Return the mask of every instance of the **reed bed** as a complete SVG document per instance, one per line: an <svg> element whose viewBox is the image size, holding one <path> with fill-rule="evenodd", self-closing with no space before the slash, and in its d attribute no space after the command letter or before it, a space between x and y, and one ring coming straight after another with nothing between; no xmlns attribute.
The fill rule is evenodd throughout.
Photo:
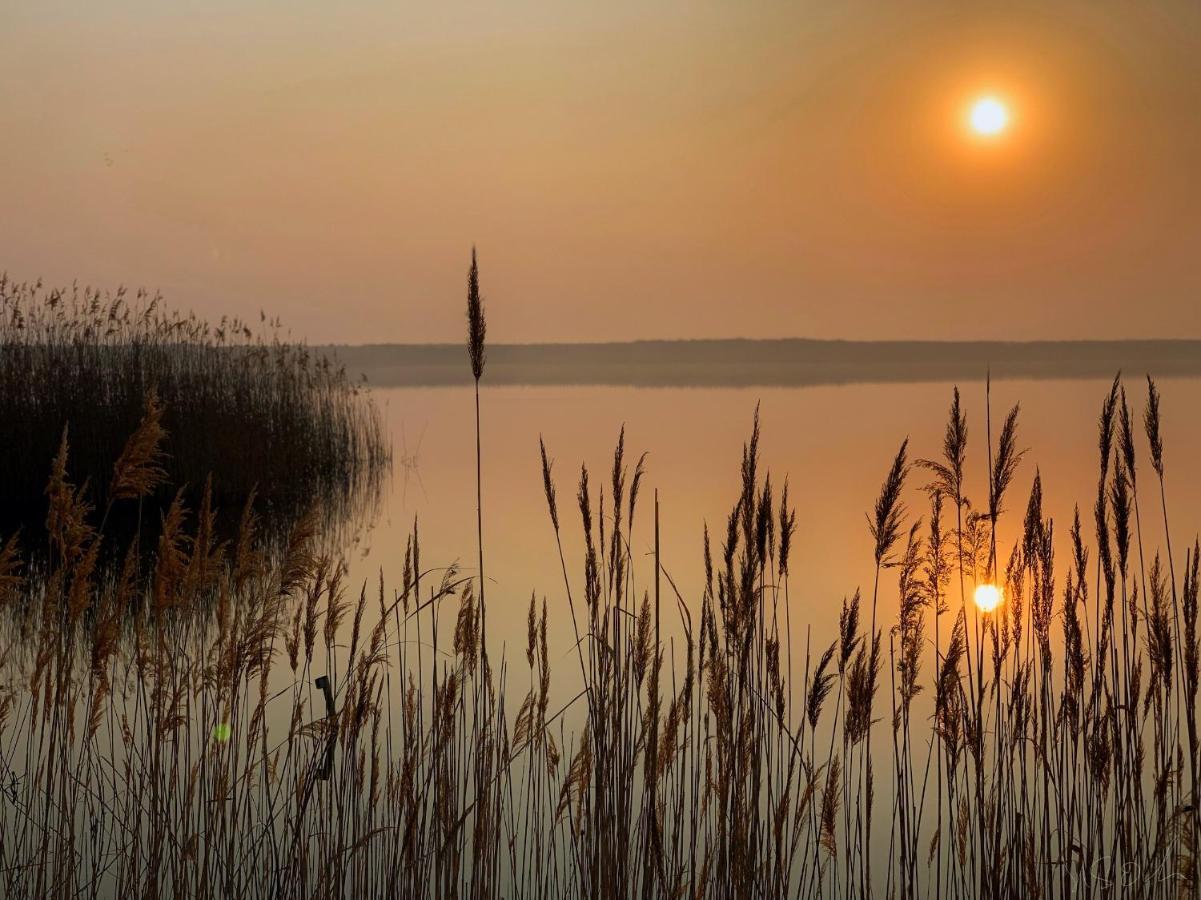
<svg viewBox="0 0 1201 900"><path fill-rule="evenodd" d="M317 545L314 518L300 518L279 550L262 542L251 505L230 542L214 535L211 493L190 510L177 494L145 566L132 543L120 571L101 575L95 564L105 522L73 475L71 443L59 441L48 487L48 568L27 579L15 538L0 550L0 593L6 612L0 706L0 894L6 897L806 897L1196 897L1198 873L1197 616L1199 545L1152 547L1142 532L1145 516L1168 518L1159 390L1148 378L1140 423L1118 378L1099 405L1097 497L1059 529L1043 506L1041 476L1025 465L1016 406L994 427L986 394L984 446L972 442L957 389L940 451L915 460L907 439L890 458L863 537L871 589L847 589L836 634L811 635L792 587L797 514L783 485L761 469L758 415L743 450L728 517L698 548L705 586L699 596L681 596L661 562L658 500L621 436L603 479L581 468L569 511L546 446L541 447L548 552L559 556L563 583L530 598L524 662L490 644L479 573L427 567L416 522L407 539L399 588L346 584L346 568ZM156 455L130 441L106 490L112 503L133 505L157 485ZM547 647L551 616L571 622L569 652ZM971 600L979 584L1002 588L1005 602L986 613ZM484 369L482 326L470 353L477 382ZM969 465L985 476L985 496L968 497ZM999 522L1021 520L1011 546L998 540Z"/></svg>
<svg viewBox="0 0 1201 900"><path fill-rule="evenodd" d="M210 495L191 513L177 496L146 567L130 544L119 573L99 575L97 512L70 476L70 444L61 442L48 487L48 570L26 580L16 538L0 552L0 584L6 616L0 715L0 885L4 896L407 896L1193 897L1196 892L1198 547L1140 551L1140 516L1164 513L1158 393L1151 383L1146 408L1151 500L1139 496L1133 418L1117 382L1102 404L1099 483L1091 532L1078 512L1062 539L1041 506L1041 478L1034 476L1019 540L1003 554L994 539L1018 465L1015 412L991 452L989 501L977 508L963 493L966 430L956 395L942 457L918 464L931 482L923 487L903 444L888 468L864 543L878 573L871 591L844 600L838 634L811 641L789 599L795 511L759 467L757 422L743 453L740 487L719 540L704 536L704 595L682 598L658 563L632 554L636 528L658 529L657 510L643 511L644 460L631 463L620 440L604 489L581 470L570 527L546 449L542 451L552 553L579 533L584 571L567 570L553 601L530 599L525 663L489 655L476 579L455 569L424 569L416 523L407 543L401 588L348 591L345 567L315 549L316 523L302 518L279 553L261 542L249 507L233 542L216 539ZM152 463L124 456L114 502L134 504L153 481ZM551 672L547 618L567 614L578 637L563 671ZM998 581L1006 601L991 615L971 605L972 586ZM550 706L551 677L579 685L566 706ZM914 493L930 509L920 521L905 508Z"/></svg>
<svg viewBox="0 0 1201 900"><path fill-rule="evenodd" d="M378 411L367 394L335 361L285 337L278 322L262 316L256 325L225 318L215 324L165 308L160 297L121 289L107 294L91 288L46 289L39 283L17 283L0 274L0 418L9 424L0 465L0 527L7 531L44 518L46 469L66 428L70 433L73 475L90 486L93 502L107 507L111 470L126 440L147 412L156 411L165 434L162 462L167 486L189 485L193 504L211 475L212 499L219 508L239 510L254 491L273 521L290 522L319 495L330 519L359 507L376 492L390 454ZM172 489L148 494L127 516L124 506L115 507L111 531L156 522L171 500Z"/></svg>

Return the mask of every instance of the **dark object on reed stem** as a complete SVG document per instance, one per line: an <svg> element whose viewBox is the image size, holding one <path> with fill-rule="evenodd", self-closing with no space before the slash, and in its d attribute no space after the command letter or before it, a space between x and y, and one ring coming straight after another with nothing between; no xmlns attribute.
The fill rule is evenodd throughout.
<svg viewBox="0 0 1201 900"><path fill-rule="evenodd" d="M323 692L326 711L326 718L329 728L329 736L321 768L318 771L317 777L321 780L328 780L332 772L336 726L335 721L336 711L332 689L329 677L326 675L318 677L315 681L315 686Z"/></svg>

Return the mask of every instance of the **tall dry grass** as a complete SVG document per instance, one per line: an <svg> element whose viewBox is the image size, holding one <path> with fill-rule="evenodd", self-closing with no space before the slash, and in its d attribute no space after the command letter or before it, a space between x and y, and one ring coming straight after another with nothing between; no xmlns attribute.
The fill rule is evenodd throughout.
<svg viewBox="0 0 1201 900"><path fill-rule="evenodd" d="M216 324L166 309L159 297L119 290L108 294L89 288L47 290L38 283L17 283L0 274L0 419L10 424L0 460L0 528L7 531L45 517L44 480L64 429L69 427L74 475L91 485L94 502L107 506L112 466L146 410L146 397L153 397L166 435L163 462L170 485L189 485L193 504L210 476L213 501L220 508L238 510L254 492L275 521L291 521L320 494L328 518L345 517L378 491L381 469L391 455L377 408L336 362L286 338L277 321L250 324L224 318ZM141 518L153 524L171 500L171 491L149 492L131 512L118 505L108 526L133 531Z"/></svg>

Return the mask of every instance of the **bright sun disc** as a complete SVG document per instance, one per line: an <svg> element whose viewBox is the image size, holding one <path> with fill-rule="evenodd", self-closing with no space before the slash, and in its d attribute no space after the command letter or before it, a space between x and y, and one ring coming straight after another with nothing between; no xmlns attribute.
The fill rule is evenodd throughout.
<svg viewBox="0 0 1201 900"><path fill-rule="evenodd" d="M994 585L988 584L982 584L977 587L975 591L974 598L977 605L984 612L992 612L1000 605L1003 599L1003 595L1001 589Z"/></svg>
<svg viewBox="0 0 1201 900"><path fill-rule="evenodd" d="M1001 133L1006 127L1009 120L1009 114L1006 106L994 97L984 97L976 101L973 105L970 112L970 123L973 130L978 134L985 136L991 136Z"/></svg>

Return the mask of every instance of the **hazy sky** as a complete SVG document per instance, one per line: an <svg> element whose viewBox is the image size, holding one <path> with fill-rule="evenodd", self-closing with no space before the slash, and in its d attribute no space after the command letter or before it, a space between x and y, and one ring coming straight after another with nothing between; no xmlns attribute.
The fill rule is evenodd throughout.
<svg viewBox="0 0 1201 900"><path fill-rule="evenodd" d="M6 0L0 12L0 267L19 279L147 286L209 316L267 309L312 341L459 341L469 246L478 243L492 339L510 341L736 336L991 338L1201 336L1201 3L853 3L439 2L75 2ZM1009 103L1013 125L998 139L973 138L963 123L971 99L991 93Z"/></svg>

